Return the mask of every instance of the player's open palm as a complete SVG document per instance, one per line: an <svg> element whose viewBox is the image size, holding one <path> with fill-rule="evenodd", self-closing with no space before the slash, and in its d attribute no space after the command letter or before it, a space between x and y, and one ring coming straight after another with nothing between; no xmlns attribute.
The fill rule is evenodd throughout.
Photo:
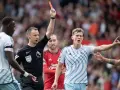
<svg viewBox="0 0 120 90"><path fill-rule="evenodd" d="M57 82L55 82L53 83L51 88L53 89L51 90L56 90L58 85Z"/></svg>

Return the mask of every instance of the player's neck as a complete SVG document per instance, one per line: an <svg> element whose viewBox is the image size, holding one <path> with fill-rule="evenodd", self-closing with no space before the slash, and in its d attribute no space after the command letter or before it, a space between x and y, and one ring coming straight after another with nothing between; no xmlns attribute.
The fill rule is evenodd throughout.
<svg viewBox="0 0 120 90"><path fill-rule="evenodd" d="M81 46L81 44L73 44L72 47L76 49L80 48Z"/></svg>
<svg viewBox="0 0 120 90"><path fill-rule="evenodd" d="M28 46L33 47L37 46L35 45L37 44L34 44L30 42L29 41Z"/></svg>
<svg viewBox="0 0 120 90"><path fill-rule="evenodd" d="M53 50L51 49L47 49L52 53L57 53L59 49L57 48Z"/></svg>

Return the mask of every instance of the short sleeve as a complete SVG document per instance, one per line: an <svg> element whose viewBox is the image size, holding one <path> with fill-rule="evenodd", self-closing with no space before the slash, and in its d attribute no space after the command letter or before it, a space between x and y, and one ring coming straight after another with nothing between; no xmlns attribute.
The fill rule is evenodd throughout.
<svg viewBox="0 0 120 90"><path fill-rule="evenodd" d="M4 51L9 51L13 52L13 46L14 42L12 38L8 37L3 40L5 40L4 45Z"/></svg>
<svg viewBox="0 0 120 90"><path fill-rule="evenodd" d="M40 41L37 45L37 47L41 47L40 48L44 49L45 46L49 40L46 35L45 35Z"/></svg>
<svg viewBox="0 0 120 90"><path fill-rule="evenodd" d="M95 47L96 46L90 45L92 46L88 46L88 50L89 54L93 54Z"/></svg>
<svg viewBox="0 0 120 90"><path fill-rule="evenodd" d="M59 62L64 64L65 62L66 49L66 48L67 47L63 48L58 59Z"/></svg>

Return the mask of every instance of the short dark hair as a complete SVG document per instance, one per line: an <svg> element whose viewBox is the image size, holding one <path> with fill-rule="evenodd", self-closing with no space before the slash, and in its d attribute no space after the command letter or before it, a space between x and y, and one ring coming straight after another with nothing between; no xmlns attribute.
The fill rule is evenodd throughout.
<svg viewBox="0 0 120 90"><path fill-rule="evenodd" d="M2 25L9 25L13 20L14 22L14 19L10 17L6 17L2 19Z"/></svg>
<svg viewBox="0 0 120 90"><path fill-rule="evenodd" d="M39 30L35 27L31 27L27 29L26 34L28 34L33 30Z"/></svg>
<svg viewBox="0 0 120 90"><path fill-rule="evenodd" d="M82 28L75 28L74 30L73 28L72 35L76 34L74 33L76 32L79 33L77 32L82 32L84 36L84 32Z"/></svg>

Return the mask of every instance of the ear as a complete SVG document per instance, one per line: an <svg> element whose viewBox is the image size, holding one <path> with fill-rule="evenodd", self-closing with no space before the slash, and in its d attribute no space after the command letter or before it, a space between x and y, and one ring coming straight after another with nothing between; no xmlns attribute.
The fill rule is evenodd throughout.
<svg viewBox="0 0 120 90"><path fill-rule="evenodd" d="M30 39L30 35L28 34L26 34L26 36L29 40Z"/></svg>
<svg viewBox="0 0 120 90"><path fill-rule="evenodd" d="M72 41L73 40L73 36L71 36Z"/></svg>

